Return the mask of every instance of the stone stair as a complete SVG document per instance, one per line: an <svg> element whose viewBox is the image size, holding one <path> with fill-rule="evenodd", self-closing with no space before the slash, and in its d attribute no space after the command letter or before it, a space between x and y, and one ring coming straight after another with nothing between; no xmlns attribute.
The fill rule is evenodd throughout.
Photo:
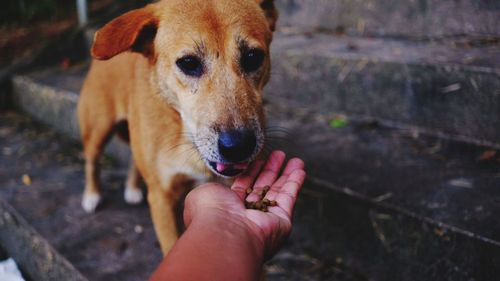
<svg viewBox="0 0 500 281"><path fill-rule="evenodd" d="M311 32L320 31L344 31L351 35L423 38L434 38L438 37L445 38L464 35L479 35L496 37L500 34L500 27L498 23L498 16L500 8L500 2L493 0L458 0L371 0L275 0L280 12L279 26L294 29Z"/></svg>
<svg viewBox="0 0 500 281"><path fill-rule="evenodd" d="M356 119L375 120L392 127L413 127L421 131L439 136L498 148L500 111L500 41L494 44L476 47L463 47L459 41L427 42L374 38L340 36L320 34L288 34L277 38L273 47L276 63L272 71L274 75L269 86L269 99L277 103L287 101L292 106L325 116L342 113Z"/></svg>

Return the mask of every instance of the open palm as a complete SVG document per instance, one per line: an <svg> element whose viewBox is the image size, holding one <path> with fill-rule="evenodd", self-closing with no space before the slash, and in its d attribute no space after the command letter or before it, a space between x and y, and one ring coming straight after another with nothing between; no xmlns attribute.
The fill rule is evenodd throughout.
<svg viewBox="0 0 500 281"><path fill-rule="evenodd" d="M231 188L238 196L242 203L244 199L249 202L258 201L260 198L259 193L266 185L271 187L264 197L270 200L275 200L278 206L269 207L268 212L264 212L250 209L244 211L246 218L255 225L257 231L262 233L267 243L266 247L269 251L269 255L273 254L283 239L289 235L292 226L291 219L298 192L303 184L305 178L304 165L303 161L297 158L291 159L287 164L280 176L280 172L285 159L285 154L280 151L274 151L269 157L265 165L261 162L256 162L247 172L236 179ZM247 197L246 190L249 186L254 189Z"/></svg>
<svg viewBox="0 0 500 281"><path fill-rule="evenodd" d="M274 254L284 240L289 235L292 226L291 219L298 192L303 184L305 178L304 165L303 161L297 158L290 159L281 173L286 154L280 151L273 151L266 162L262 161L255 161L245 173L237 177L230 189L221 185L210 183L195 189L187 196L184 217L185 224L189 225L194 214L199 210L205 213L211 213L229 220L236 220L247 228L263 243L268 257ZM276 206L269 207L267 212L245 208L244 201L253 202L261 199L258 193L266 186L271 186L264 198L278 202ZM249 187L254 190L249 194L246 192Z"/></svg>

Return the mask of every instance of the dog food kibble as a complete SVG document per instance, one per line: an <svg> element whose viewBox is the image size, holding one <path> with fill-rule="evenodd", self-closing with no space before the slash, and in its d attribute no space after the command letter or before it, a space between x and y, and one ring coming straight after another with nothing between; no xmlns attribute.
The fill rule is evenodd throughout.
<svg viewBox="0 0 500 281"><path fill-rule="evenodd" d="M245 201L245 207L248 209L254 209L255 203L256 202L251 202Z"/></svg>
<svg viewBox="0 0 500 281"><path fill-rule="evenodd" d="M257 192L257 194L260 198L264 198L264 197L266 193L265 194L264 190L261 190Z"/></svg>
<svg viewBox="0 0 500 281"><path fill-rule="evenodd" d="M248 210L249 209L259 210L263 212L268 212L268 207L272 207L277 206L277 202L274 200L270 200L266 198L264 198L269 190L270 190L270 186L264 186L257 194L260 198L260 200L255 202L251 202L245 201L245 206ZM246 190L249 195L252 191L250 188ZM250 192L248 192L249 189L250 189Z"/></svg>
<svg viewBox="0 0 500 281"><path fill-rule="evenodd" d="M257 201L255 204L255 209L261 209L264 204L263 205L262 201Z"/></svg>

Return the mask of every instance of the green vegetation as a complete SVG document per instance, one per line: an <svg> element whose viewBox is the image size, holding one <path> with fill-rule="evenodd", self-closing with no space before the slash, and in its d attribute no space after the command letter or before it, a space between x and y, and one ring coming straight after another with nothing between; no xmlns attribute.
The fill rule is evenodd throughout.
<svg viewBox="0 0 500 281"><path fill-rule="evenodd" d="M337 129L340 128L346 127L348 124L348 120L346 116L340 115L338 116L337 116L330 121L330 127Z"/></svg>

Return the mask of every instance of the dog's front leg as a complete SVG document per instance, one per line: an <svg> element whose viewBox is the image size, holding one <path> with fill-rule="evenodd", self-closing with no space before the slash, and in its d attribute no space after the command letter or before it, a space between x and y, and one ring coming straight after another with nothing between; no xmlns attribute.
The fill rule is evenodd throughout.
<svg viewBox="0 0 500 281"><path fill-rule="evenodd" d="M186 178L181 176L173 176L166 186L154 185L148 184L148 199L151 215L155 229L163 254L166 255L176 241L179 233L176 213L179 202L186 191Z"/></svg>
<svg viewBox="0 0 500 281"><path fill-rule="evenodd" d="M141 203L143 200L143 196L142 191L139 186L140 178L140 174L135 164L133 157L130 161L130 164L125 185L124 198L127 203L133 205Z"/></svg>

